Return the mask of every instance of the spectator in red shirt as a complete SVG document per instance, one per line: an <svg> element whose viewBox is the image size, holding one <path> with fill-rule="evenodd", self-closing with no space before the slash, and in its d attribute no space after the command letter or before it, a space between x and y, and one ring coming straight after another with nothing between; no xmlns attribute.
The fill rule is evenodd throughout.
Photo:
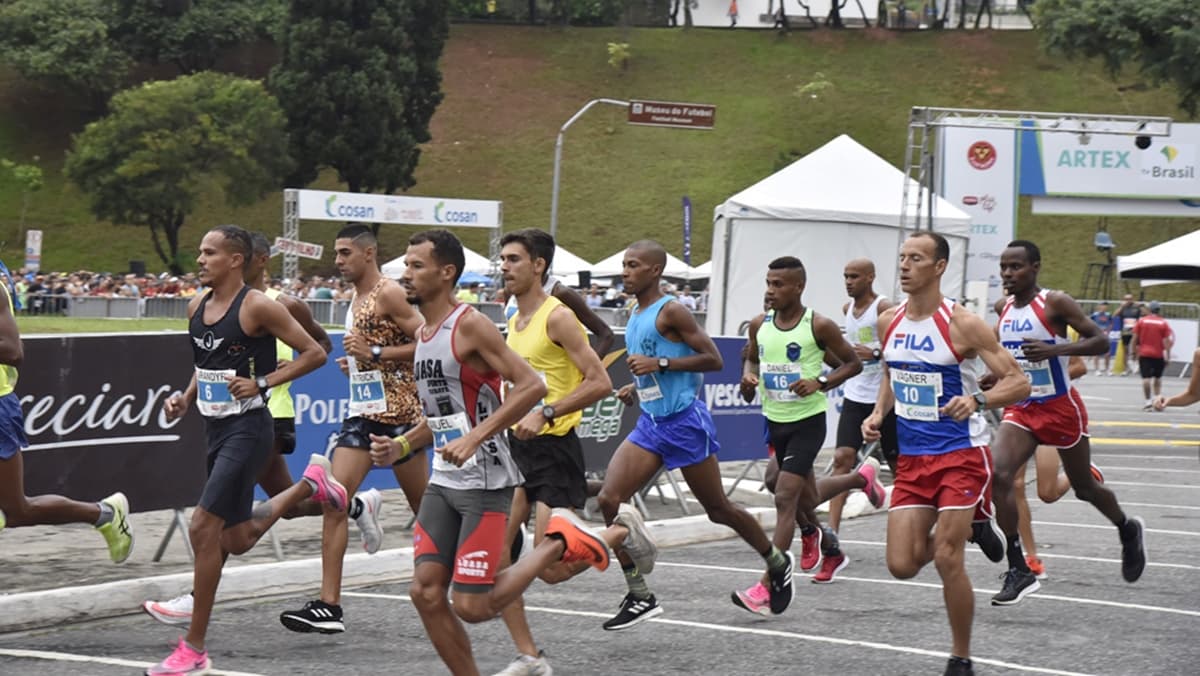
<svg viewBox="0 0 1200 676"><path fill-rule="evenodd" d="M1161 394L1161 379L1166 362L1170 356L1170 351L1173 341L1173 332L1168 322L1159 315L1160 305L1156 300L1149 304L1149 314L1138 319L1133 329L1133 335L1130 346L1130 354L1136 354L1138 358L1145 401L1143 409L1149 411L1154 409L1151 393L1156 397Z"/></svg>

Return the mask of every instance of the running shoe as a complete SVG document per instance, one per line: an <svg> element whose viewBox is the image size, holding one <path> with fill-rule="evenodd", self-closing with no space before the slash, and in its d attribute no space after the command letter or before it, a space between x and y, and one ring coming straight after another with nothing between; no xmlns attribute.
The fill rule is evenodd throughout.
<svg viewBox="0 0 1200 676"><path fill-rule="evenodd" d="M189 592L164 602L146 601L142 604L142 609L149 615L160 622L170 625L185 625L190 624L194 601L193 593Z"/></svg>
<svg viewBox="0 0 1200 676"><path fill-rule="evenodd" d="M149 668L144 672L146 676L189 676L207 673L212 666L207 651L196 651L181 637L175 650L163 661Z"/></svg>
<svg viewBox="0 0 1200 676"><path fill-rule="evenodd" d="M546 527L546 536L557 535L562 539L565 547L561 560L566 563L584 561L600 571L606 570L610 560L607 545L599 538L590 532L579 520L572 510L564 508L555 508Z"/></svg>
<svg viewBox="0 0 1200 676"><path fill-rule="evenodd" d="M328 604L320 600L314 600L306 603L301 610L281 613L280 618L281 623L289 630L300 633L315 633L328 634L341 633L345 631L342 608L338 605Z"/></svg>
<svg viewBox="0 0 1200 676"><path fill-rule="evenodd" d="M846 568L849 562L845 554L840 553L833 555L825 555L820 570L811 578L811 582L821 584L825 584L832 583L839 572Z"/></svg>
<svg viewBox="0 0 1200 676"><path fill-rule="evenodd" d="M768 569L767 573L769 582L768 590L770 598L770 610L773 615L782 614L790 604L794 596L793 573L795 565L795 556L790 550L784 553L786 560L786 565L774 570Z"/></svg>
<svg viewBox="0 0 1200 676"><path fill-rule="evenodd" d="M383 530L379 520L382 509L382 497L380 492L373 488L365 492L360 493L355 497L362 500L363 508L359 516L354 521L359 530L363 548L369 554L374 554L380 549L383 535Z"/></svg>
<svg viewBox="0 0 1200 676"><path fill-rule="evenodd" d="M1121 536L1122 550L1122 576L1126 581L1131 583L1137 581L1141 576L1146 566L1147 558L1144 540L1144 522L1141 517L1136 516L1127 520L1132 524L1136 525L1136 532L1129 537Z"/></svg>
<svg viewBox="0 0 1200 676"><path fill-rule="evenodd" d="M992 597L991 603L995 606L1014 605L1026 596L1038 590L1041 585L1032 571L1026 571L1010 568L1003 576L1003 582L1001 590Z"/></svg>
<svg viewBox="0 0 1200 676"><path fill-rule="evenodd" d="M1045 571L1045 567L1043 561L1039 558L1034 557L1030 555L1026 555L1025 560L1028 567L1038 580L1043 580L1047 579L1047 575Z"/></svg>
<svg viewBox="0 0 1200 676"><path fill-rule="evenodd" d="M603 629L610 631L622 630L634 626L661 614L663 611L653 594L644 599L635 598L632 594L627 594L621 603L619 612L611 619L603 623Z"/></svg>
<svg viewBox="0 0 1200 676"><path fill-rule="evenodd" d="M6 527L6 519L3 510L0 510L0 532Z"/></svg>
<svg viewBox="0 0 1200 676"><path fill-rule="evenodd" d="M972 534L969 541L977 544L982 552L993 562L1001 562L1005 557L1005 541L1004 534L999 528L994 519L988 519L984 521L977 521L972 523Z"/></svg>
<svg viewBox="0 0 1200 676"><path fill-rule="evenodd" d="M812 533L806 535L801 531L801 559L800 564L801 570L807 572L816 568L821 564L822 556L823 534L821 528L814 528Z"/></svg>
<svg viewBox="0 0 1200 676"><path fill-rule="evenodd" d="M522 654L503 670L493 676L551 676L553 671L543 651L539 651L537 657L533 656Z"/></svg>
<svg viewBox="0 0 1200 676"><path fill-rule="evenodd" d="M315 501L327 503L336 510L344 510L347 506L347 492L343 485L333 476L331 462L321 454L311 454L310 462L303 473L303 477L316 485L312 497Z"/></svg>
<svg viewBox="0 0 1200 676"><path fill-rule="evenodd" d="M1103 473L1099 467L1094 463L1090 463L1090 471L1093 477L1097 482L1102 484L1106 481Z"/></svg>
<svg viewBox="0 0 1200 676"><path fill-rule="evenodd" d="M866 482L863 491L876 509L883 507L886 497L886 489L878 479L880 464L878 460L873 457L868 457L864 462L860 464L856 471Z"/></svg>
<svg viewBox="0 0 1200 676"><path fill-rule="evenodd" d="M113 562L119 564L125 562L131 553L133 545L133 532L128 520L129 506L126 496L122 492L117 492L100 501L113 509L113 516L110 521L96 528L104 538L107 544L110 558Z"/></svg>
<svg viewBox="0 0 1200 676"><path fill-rule="evenodd" d="M622 543L622 547L637 567L639 573L644 575L653 572L659 549L647 530L640 511L630 503L620 503L618 513L614 519L614 523L624 527L628 530L628 534Z"/></svg>
<svg viewBox="0 0 1200 676"><path fill-rule="evenodd" d="M770 594L767 588L759 581L744 591L735 591L731 593L731 599L734 604L752 613L765 616L770 615Z"/></svg>
<svg viewBox="0 0 1200 676"><path fill-rule="evenodd" d="M973 665L972 660L954 656L950 656L945 670L943 676L974 676Z"/></svg>

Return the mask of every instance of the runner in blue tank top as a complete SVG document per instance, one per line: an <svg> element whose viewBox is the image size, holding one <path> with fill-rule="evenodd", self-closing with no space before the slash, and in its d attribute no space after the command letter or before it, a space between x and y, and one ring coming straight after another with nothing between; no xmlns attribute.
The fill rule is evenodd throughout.
<svg viewBox="0 0 1200 676"><path fill-rule="evenodd" d="M792 567L783 553L772 544L757 521L743 508L730 502L725 494L716 458L718 448L715 427L704 401L697 399L703 372L720 370L723 361L716 346L687 308L665 296L660 288L667 255L660 243L645 239L631 245L625 253L622 275L626 291L636 295L637 305L626 328L627 362L635 382L620 389L618 395L629 406L637 395L642 411L635 429L619 447L608 466L599 502L607 523L612 525L621 506L662 468L681 469L685 480L711 520L731 527L767 561L773 614L783 613L792 598ZM663 612L631 557L618 547L617 552L629 589L617 615L603 624L605 630L626 629Z"/></svg>
<svg viewBox="0 0 1200 676"><path fill-rule="evenodd" d="M909 300L881 314L878 332L884 344L883 373L875 409L862 425L865 439L878 440L884 412L896 408L899 457L888 518L886 552L887 568L898 579L912 578L933 561L942 580L953 644L945 675L966 676L974 674L970 656L970 636L974 610L974 593L964 565L964 548L971 535L975 511L990 509L991 459L986 445L987 427L980 410L1013 404L1029 396L1030 386L1013 357L999 343L995 335L980 317L944 298L940 291L941 278L949 262L949 243L937 233L922 231L910 236L901 247L899 264L901 286ZM996 384L986 393L979 391L972 363L978 356L996 377Z"/></svg>

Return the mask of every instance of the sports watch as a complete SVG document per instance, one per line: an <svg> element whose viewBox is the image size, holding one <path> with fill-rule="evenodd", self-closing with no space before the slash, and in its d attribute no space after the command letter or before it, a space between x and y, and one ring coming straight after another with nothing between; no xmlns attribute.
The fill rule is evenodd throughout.
<svg viewBox="0 0 1200 676"><path fill-rule="evenodd" d="M820 391L825 391L829 384L829 379L825 375L821 375L816 378L816 382L820 385Z"/></svg>
<svg viewBox="0 0 1200 676"><path fill-rule="evenodd" d="M872 359L877 361L881 359L882 355L882 351L878 348L874 348L872 351Z"/></svg>
<svg viewBox="0 0 1200 676"><path fill-rule="evenodd" d="M669 358L663 357L658 358L658 367L660 371L664 371L668 370L670 362Z"/></svg>
<svg viewBox="0 0 1200 676"><path fill-rule="evenodd" d="M541 413L548 423L552 424L554 420L556 413L554 407L551 405L544 405L541 410Z"/></svg>
<svg viewBox="0 0 1200 676"><path fill-rule="evenodd" d="M377 362L381 359L383 351L383 347L380 345L372 345L370 349L372 357L372 361Z"/></svg>
<svg viewBox="0 0 1200 676"><path fill-rule="evenodd" d="M977 411L982 411L988 408L988 404L986 394L982 392L976 392L973 396L973 398L977 404Z"/></svg>

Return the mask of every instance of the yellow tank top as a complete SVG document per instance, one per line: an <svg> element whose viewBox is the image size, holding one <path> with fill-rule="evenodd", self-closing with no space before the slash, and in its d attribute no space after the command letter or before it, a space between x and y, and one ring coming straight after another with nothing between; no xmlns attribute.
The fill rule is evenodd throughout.
<svg viewBox="0 0 1200 676"><path fill-rule="evenodd" d="M566 396L581 384L583 375L563 347L553 342L547 333L547 320L554 309L563 305L557 298L550 296L535 313L523 330L517 330L518 313L508 320L507 345L527 361L545 382L547 389L546 402L552 404ZM582 410L555 418L553 425L545 424L540 435L563 436L578 425L582 417ZM574 324L586 341L586 331L576 318Z"/></svg>
<svg viewBox="0 0 1200 676"><path fill-rule="evenodd" d="M9 365L0 365L0 396L6 396L14 391L18 378L18 371L16 367ZM15 310L12 305L12 299L6 284L0 281L0 289L3 289L4 298L8 305L11 313L15 314Z"/></svg>
<svg viewBox="0 0 1200 676"><path fill-rule="evenodd" d="M271 388L271 394L268 404L268 408L273 418L279 418L283 419L295 417L294 403L290 391L291 381ZM294 360L294 353L291 347L277 337L276 341L277 359L289 361ZM281 293L278 289L269 288L265 293L271 300L277 300Z"/></svg>

